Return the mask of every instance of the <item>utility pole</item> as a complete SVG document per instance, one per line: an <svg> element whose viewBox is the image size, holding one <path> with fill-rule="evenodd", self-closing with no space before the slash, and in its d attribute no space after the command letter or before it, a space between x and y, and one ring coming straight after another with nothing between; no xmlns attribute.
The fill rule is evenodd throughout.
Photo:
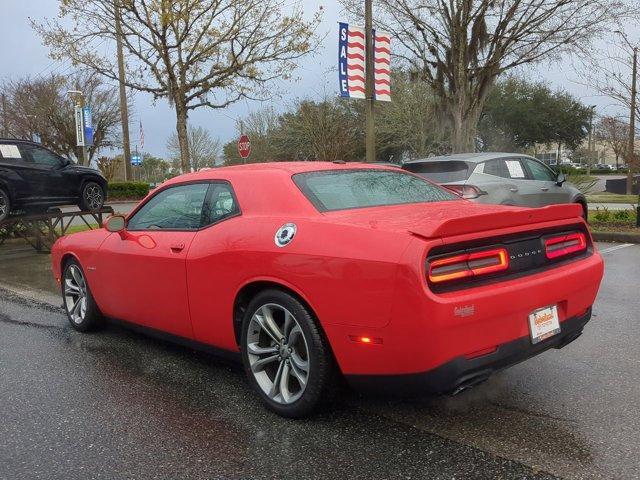
<svg viewBox="0 0 640 480"><path fill-rule="evenodd" d="M124 161L125 165L125 181L132 180L131 150L130 145L129 120L127 98L125 82L124 56L123 52L122 35L122 30L120 12L119 0L114 0L114 8L117 52L119 86L120 106L123 144Z"/></svg>
<svg viewBox="0 0 640 480"><path fill-rule="evenodd" d="M3 93L1 97L2 115L2 137L6 138L9 136L8 133L8 119L7 112L6 99L6 95Z"/></svg>
<svg viewBox="0 0 640 480"><path fill-rule="evenodd" d="M630 118L629 141L628 149L629 151L629 160L628 165L629 171L627 177L627 193L632 193L633 183L633 174L636 161L635 152L635 121L636 107L637 85L637 64L638 48L634 46L633 53L632 83L631 96ZM637 212L636 226L640 228L640 191L637 206Z"/></svg>
<svg viewBox="0 0 640 480"><path fill-rule="evenodd" d="M365 33L366 39L365 43L366 59L366 79L365 86L366 108L366 163L372 163L376 161L376 147L374 107L375 101L375 58L373 46L374 45L373 26L372 0L365 0Z"/></svg>

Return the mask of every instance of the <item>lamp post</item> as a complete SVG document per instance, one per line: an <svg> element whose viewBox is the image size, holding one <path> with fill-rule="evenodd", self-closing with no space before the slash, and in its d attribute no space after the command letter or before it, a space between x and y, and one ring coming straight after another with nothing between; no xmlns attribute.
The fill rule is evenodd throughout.
<svg viewBox="0 0 640 480"><path fill-rule="evenodd" d="M638 47L632 45L623 31L619 31L614 31L621 36L627 45L632 51L632 77L631 92L630 109L628 145L627 149L628 165L629 170L627 176L627 192L632 192L633 180L633 169L635 161L635 118L636 108L637 86L637 67ZM640 228L640 191L636 209L636 226Z"/></svg>
<svg viewBox="0 0 640 480"><path fill-rule="evenodd" d="M76 97L76 106L80 109L81 115L80 126L76 125L76 128L84 129L84 123L82 120L82 110L84 107L85 98L83 92L79 90L68 90L67 93L68 95L72 95ZM86 142L83 141L82 148L82 165L88 165L87 157L87 153ZM77 123L77 117L76 120Z"/></svg>

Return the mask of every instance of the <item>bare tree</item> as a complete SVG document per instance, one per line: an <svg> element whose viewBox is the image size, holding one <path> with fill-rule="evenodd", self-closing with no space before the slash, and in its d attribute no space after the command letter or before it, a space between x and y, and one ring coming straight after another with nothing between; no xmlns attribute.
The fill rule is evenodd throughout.
<svg viewBox="0 0 640 480"><path fill-rule="evenodd" d="M628 146L629 130L629 123L613 116L606 116L601 118L596 127L596 138L608 146L614 153L616 160L616 167L619 168L619 159L625 157Z"/></svg>
<svg viewBox="0 0 640 480"><path fill-rule="evenodd" d="M268 0L60 0L60 19L33 25L55 58L68 58L116 81L118 76L115 54L101 46L104 42L114 45L117 13L128 67L124 83L130 88L169 100L175 108L177 134L180 146L182 169L187 172L190 167L187 128L188 112L201 107L223 108L243 98L269 98L274 94L266 86L273 79L287 79L295 68L298 59L314 48L314 31L320 19L320 11L310 21L306 21L298 1ZM284 10L293 7L290 14Z"/></svg>
<svg viewBox="0 0 640 480"><path fill-rule="evenodd" d="M618 106L627 111L629 122L633 110L636 124L640 121L640 102L633 100L634 45L630 43L625 34L617 30L601 48L593 51L582 63L580 70L580 83L593 89L614 101ZM627 145L623 150L629 169L627 175L627 193L632 193L633 178L634 172L640 169L640 158L636 152L630 151L629 144L630 139L626 139ZM630 125L626 124L627 135L630 134Z"/></svg>
<svg viewBox="0 0 640 480"><path fill-rule="evenodd" d="M55 75L45 78L25 78L7 81L0 86L1 93L5 96L7 108L5 113L8 126L8 133L13 137L31 139L35 134L39 137L42 144L61 154L71 158L82 159L81 150L77 146L75 125L74 106L66 91L72 89L84 91L86 105L91 105L94 128L93 146L88 148L90 161L100 149L117 147L120 143L118 129L120 122L120 109L116 89L105 85L99 77L94 75L78 73L70 76Z"/></svg>
<svg viewBox="0 0 640 480"><path fill-rule="evenodd" d="M202 168L209 167L215 167L217 159L220 157L222 146L220 139L212 137L209 131L201 127L190 127L188 129L188 139L190 163L190 171L196 171ZM181 166L181 155L180 144L177 133L173 133L169 138L167 142L167 148L169 155L175 164Z"/></svg>
<svg viewBox="0 0 640 480"><path fill-rule="evenodd" d="M571 51L588 48L594 39L610 31L611 25L618 20L635 15L638 9L634 1L573 0L376 0L377 26L390 32L397 41L396 57L422 76L431 86L438 99L440 111L450 124L452 149L456 152L474 151L477 124L485 101L498 76L516 67L541 61ZM361 15L362 2L358 0L341 0L352 14Z"/></svg>
<svg viewBox="0 0 640 480"><path fill-rule="evenodd" d="M97 161L99 170L107 180L109 182L113 181L121 167L123 162L123 157L124 156L120 155L115 157L100 157Z"/></svg>

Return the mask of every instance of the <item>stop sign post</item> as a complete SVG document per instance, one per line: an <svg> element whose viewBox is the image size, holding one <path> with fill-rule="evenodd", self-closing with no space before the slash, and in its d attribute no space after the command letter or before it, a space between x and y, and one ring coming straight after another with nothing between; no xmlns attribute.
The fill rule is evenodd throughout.
<svg viewBox="0 0 640 480"><path fill-rule="evenodd" d="M251 150L251 142L248 136L244 134L239 137L238 143L238 150L239 154L242 159L246 159L250 156Z"/></svg>

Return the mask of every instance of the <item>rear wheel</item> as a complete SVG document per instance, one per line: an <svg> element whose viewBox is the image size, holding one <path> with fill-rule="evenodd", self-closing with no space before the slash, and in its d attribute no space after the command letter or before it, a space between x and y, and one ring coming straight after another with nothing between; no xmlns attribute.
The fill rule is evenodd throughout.
<svg viewBox="0 0 640 480"><path fill-rule="evenodd" d="M62 279L62 292L64 303L64 307L69 321L72 327L77 330L83 332L94 330L102 326L103 322L103 318L93 298L83 270L80 265L76 260L71 260L65 264Z"/></svg>
<svg viewBox="0 0 640 480"><path fill-rule="evenodd" d="M242 328L242 354L245 370L252 386L269 409L284 417L297 418L308 416L328 397L335 385L335 366L328 344L308 308L292 295L278 290L268 290L260 293L252 300L247 309Z"/></svg>
<svg viewBox="0 0 640 480"><path fill-rule="evenodd" d="M10 211L11 207L10 200L8 194L4 190L0 189L0 222L8 218Z"/></svg>
<svg viewBox="0 0 640 480"><path fill-rule="evenodd" d="M88 182L83 185L79 206L84 211L95 211L99 210L103 207L105 199L105 195L101 186L95 182Z"/></svg>

